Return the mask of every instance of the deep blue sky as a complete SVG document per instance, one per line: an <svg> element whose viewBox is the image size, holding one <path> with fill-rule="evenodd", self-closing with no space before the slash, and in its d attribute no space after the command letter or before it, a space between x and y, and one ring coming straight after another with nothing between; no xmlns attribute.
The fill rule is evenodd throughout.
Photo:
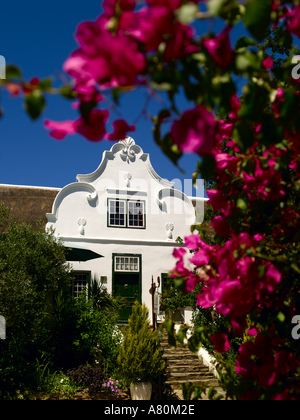
<svg viewBox="0 0 300 420"><path fill-rule="evenodd" d="M77 135L68 137L63 141L59 142L51 138L43 126L44 118L60 121L77 118L76 112L70 108L70 102L56 96L48 98L47 108L42 117L33 123L22 108L22 98L10 98L6 90L2 95L1 101L4 108L4 115L0 122L0 183L52 187L62 187L76 180L76 175L93 172L100 164L103 152L112 146L111 142L92 143ZM52 0L51 2L43 0L16 0L2 2L1 7L0 40L0 55L4 56L7 63L13 63L21 67L24 78L28 80L35 76L43 78L53 75L59 78L62 73L62 66L65 60L77 46L74 37L77 24L84 20L94 20L100 13L101 0L83 0ZM183 185L184 179L190 179L196 167L197 156L191 155L183 157L179 163L186 172L185 176L167 159L153 141L150 121L142 118L132 136L145 152L150 154L152 165L159 175L170 180L179 179ZM130 124L134 121L144 104L145 97L137 91L122 100L121 113ZM158 107L154 99L148 111L155 115ZM113 118L120 118L117 114ZM218 29L214 26L209 29Z"/></svg>

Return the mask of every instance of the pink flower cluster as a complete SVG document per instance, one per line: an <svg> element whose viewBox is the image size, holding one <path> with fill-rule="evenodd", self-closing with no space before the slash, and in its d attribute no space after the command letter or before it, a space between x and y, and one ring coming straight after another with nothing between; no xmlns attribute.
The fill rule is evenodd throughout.
<svg viewBox="0 0 300 420"><path fill-rule="evenodd" d="M147 53L156 52L162 43L164 44L164 51L163 55L165 62L180 59L187 55L200 50L193 40L194 31L189 25L185 25L175 18L174 12L183 4L183 0L148 0L146 6L137 8L135 0L105 0L103 4L104 13L100 15L96 21L83 22L77 27L76 37L79 47L66 61L64 65L65 72L71 76L79 103L93 103L95 108L98 104L105 104L103 93L106 89L121 88L131 89L135 86L146 84ZM113 141L123 139L129 131L135 131L135 126L129 125L122 119L115 121L113 133L106 134L106 124L110 113L106 110L92 109L85 118L81 117L75 121L56 122L47 120L45 126L49 130L52 137L61 140L67 135L79 133L91 141L98 141L105 139ZM199 0L191 0L197 4Z"/></svg>
<svg viewBox="0 0 300 420"><path fill-rule="evenodd" d="M255 341L248 341L241 345L239 350L241 354L237 357L236 368L236 372L248 381L257 381L262 387L270 387L273 385L283 377L293 371L298 367L299 363L291 352L284 350L279 351L274 353L274 346L278 343L274 343L270 337L260 334L256 336ZM286 389L273 395L271 399L276 400L289 399L290 390L287 387ZM259 388L247 392L244 398L250 400L258 399L259 395Z"/></svg>
<svg viewBox="0 0 300 420"><path fill-rule="evenodd" d="M174 251L174 255L178 260L172 275L186 278L186 290L191 292L200 281L204 284L201 294L197 296L197 304L204 308L215 308L218 314L230 317L233 328L241 331L241 328L246 328L244 321L246 315L260 302L264 301L268 295L276 290L281 281L282 276L278 269L272 264L256 257L255 250L258 246L259 242L246 233L242 233L228 241L223 245L210 246L203 242L199 236L195 235L185 238L185 246L192 251L197 250L189 260L196 268L197 274L185 268L184 258L187 252L184 248Z"/></svg>
<svg viewBox="0 0 300 420"><path fill-rule="evenodd" d="M73 88L80 103L91 103L105 105L104 91L108 89L120 88L128 89L147 84L147 55L161 51L165 63L181 59L188 55L199 51L201 46L219 68L229 68L234 60L235 54L231 46L230 35L231 27L227 26L220 34L204 38L200 44L191 25L184 24L178 19L176 14L179 8L185 4L184 0L145 0L144 6L135 0L103 0L103 13L94 21L83 22L77 27L76 37L79 47L64 63L64 70L73 80ZM209 154L215 142L215 130L218 123L212 113L203 106L199 106L185 112L180 120L174 122L171 132L172 139L183 152L190 153ZM56 122L47 120L45 125L53 138L62 139L67 135L78 133L92 141L99 141L103 139L114 140L124 138L128 132L136 130L134 126L127 124L123 119L116 121L113 132L107 135L106 128L109 114L103 110L90 110L90 116L73 121ZM272 8L278 15L278 21L286 19L286 29L300 38L300 23L299 16L300 6L296 6L292 9L285 7L281 10L278 2L274 0ZM219 122L221 136L232 129L232 124ZM273 67L272 57L267 57L262 64L267 71ZM190 3L199 3L203 0L189 0ZM10 86L11 91L15 92L15 88Z"/></svg>
<svg viewBox="0 0 300 420"><path fill-rule="evenodd" d="M295 372L300 363L286 344L286 339L281 339L273 325L263 330L254 325L250 329L246 319L247 315L265 310L279 312L283 305L291 320L295 310L283 303L284 295L279 293L285 271L282 264L272 262L273 248L276 254L282 253L286 245L297 240L300 216L295 205L297 201L289 199L291 186L287 180L292 173L295 180L300 180L300 136L295 132L285 131L285 139L279 144L263 145L256 141L248 148L247 153L243 152L232 138L234 126L239 120L239 112L241 106L235 94L231 99L232 110L228 119L210 123L214 132L212 148L207 152L214 157L217 185L217 189L208 190L209 203L218 215L212 218L211 225L220 239L213 245L208 245L197 235L192 235L185 238L185 248L175 249L173 254L177 261L171 276L184 278L186 292L192 291L200 282L203 288L197 298L197 304L203 308L215 310L218 315L227 316L231 324L231 334L241 337L247 333L251 339L240 346L236 364L236 373L242 376L249 386L242 398L249 399L258 399L266 387L273 387L279 381L284 384L287 376ZM189 147L198 132L198 147L203 143L199 140L205 138L205 133L209 128L196 130L195 120L189 124L185 122L194 115L191 111L182 116L181 123L177 127L182 139L186 139L183 147ZM218 353L227 352L231 347L228 335L218 331L209 338ZM273 104L274 119L280 124L281 105L285 103L285 93L279 88L277 102ZM285 389L271 395L271 399L290 399L291 388L287 385ZM208 120L208 111L196 108L193 112L199 112L199 119ZM260 132L261 124L255 123L253 129L258 136ZM195 266L192 270L186 267L186 259ZM265 258L261 254L265 247L270 247Z"/></svg>
<svg viewBox="0 0 300 420"><path fill-rule="evenodd" d="M242 336L246 334L254 339L244 342L240 347L236 362L236 373L251 383L257 382L259 386L252 391L248 390L242 397L246 399L258 399L264 387L270 387L290 373L295 371L300 364L299 360L285 347L285 339L280 339L272 325L267 332L261 332L257 327L253 326L249 329L246 319L246 315L263 307L271 307L271 297L278 288L282 280L282 273L272 264L256 256L256 250L262 237L256 234L254 239L248 233L242 233L223 244L211 246L202 241L198 235L192 235L185 238L185 248L174 249L174 256L177 260L176 266L170 274L174 277L184 277L186 291L192 291L201 282L203 291L197 296L197 304L203 308L212 308L217 314L229 317L233 333L238 336ZM219 353L227 352L231 347L228 335L222 332L217 332L210 337L210 341L215 347L215 351ZM271 399L289 399L290 390L287 386L286 389L273 395ZM188 259L195 267L192 271L185 267L188 250L193 252Z"/></svg>

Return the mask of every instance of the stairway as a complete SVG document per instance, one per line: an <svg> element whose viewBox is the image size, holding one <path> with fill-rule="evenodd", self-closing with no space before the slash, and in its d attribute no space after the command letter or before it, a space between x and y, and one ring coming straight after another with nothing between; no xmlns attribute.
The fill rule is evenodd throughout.
<svg viewBox="0 0 300 420"><path fill-rule="evenodd" d="M192 353L187 347L182 347L178 344L176 348L171 348L168 342L167 335L164 335L161 341L161 346L164 351L164 355L163 356L166 362L167 372L169 377L166 383L170 385L176 394L182 399L182 395L181 386L187 382L195 384L204 384L209 387L218 386L219 382L206 366L202 363L197 355Z"/></svg>

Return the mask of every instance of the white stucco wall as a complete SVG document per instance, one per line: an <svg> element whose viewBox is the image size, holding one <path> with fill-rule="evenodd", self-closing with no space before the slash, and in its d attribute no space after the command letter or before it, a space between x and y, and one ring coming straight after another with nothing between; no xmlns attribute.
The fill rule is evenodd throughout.
<svg viewBox="0 0 300 420"><path fill-rule="evenodd" d="M100 277L106 276L108 292L112 291L112 254L137 254L142 256L142 301L151 309L151 296L149 292L152 276L154 280L174 267L175 261L172 255L174 248L180 246L174 242L178 236L182 238L190 234L190 227L195 221L195 209L191 200L183 193L173 189L173 184L161 178L154 170L150 162L150 157L130 138L113 145L110 151L104 152L102 161L97 170L90 174L77 176L77 182L64 187L56 197L51 214L47 214L48 220L47 228L53 227L57 236L74 245L78 244L101 254L103 258L82 262L72 263L75 271L91 271L92 276ZM108 227L107 206L108 198L132 200L140 200L145 203L146 223L145 228Z"/></svg>

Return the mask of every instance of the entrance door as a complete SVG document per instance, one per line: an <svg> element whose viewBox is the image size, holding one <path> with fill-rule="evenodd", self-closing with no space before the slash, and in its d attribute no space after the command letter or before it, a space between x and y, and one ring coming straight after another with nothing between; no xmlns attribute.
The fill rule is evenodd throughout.
<svg viewBox="0 0 300 420"><path fill-rule="evenodd" d="M141 303L141 255L119 255L113 254L113 288L114 294L126 298L127 302L127 306L119 313L119 323L127 323L128 319L132 312L132 306L137 299Z"/></svg>

